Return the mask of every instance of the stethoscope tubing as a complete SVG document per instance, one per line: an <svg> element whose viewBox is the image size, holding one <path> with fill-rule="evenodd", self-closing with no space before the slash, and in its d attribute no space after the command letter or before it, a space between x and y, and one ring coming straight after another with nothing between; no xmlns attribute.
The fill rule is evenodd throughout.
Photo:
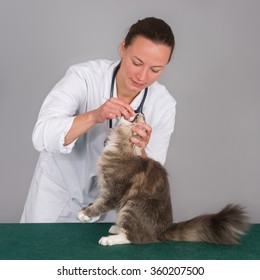
<svg viewBox="0 0 260 280"><path fill-rule="evenodd" d="M135 111L136 114L140 113L143 114L143 108L146 98L148 92L148 88L149 87L145 88L144 94L139 106L138 107ZM114 86L116 75L120 67L120 62L119 65L115 67L112 78L111 83L110 94L110 98L114 97L113 96L114 88ZM109 128L112 128L112 119L110 119L109 122Z"/></svg>

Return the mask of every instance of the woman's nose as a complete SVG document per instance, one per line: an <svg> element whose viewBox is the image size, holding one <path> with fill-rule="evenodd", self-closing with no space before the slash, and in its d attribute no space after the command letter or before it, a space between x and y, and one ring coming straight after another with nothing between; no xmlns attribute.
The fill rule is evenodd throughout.
<svg viewBox="0 0 260 280"><path fill-rule="evenodd" d="M147 74L147 70L144 68L140 69L140 71L136 74L138 75L136 75L139 81L145 81L146 76Z"/></svg>

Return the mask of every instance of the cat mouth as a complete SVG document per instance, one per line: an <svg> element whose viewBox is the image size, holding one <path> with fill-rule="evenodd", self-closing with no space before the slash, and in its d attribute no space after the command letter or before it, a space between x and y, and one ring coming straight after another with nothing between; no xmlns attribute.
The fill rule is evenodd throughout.
<svg viewBox="0 0 260 280"><path fill-rule="evenodd" d="M144 114L140 113L137 113L129 119L128 120L129 122L134 123L138 122L140 120L145 121L145 117Z"/></svg>

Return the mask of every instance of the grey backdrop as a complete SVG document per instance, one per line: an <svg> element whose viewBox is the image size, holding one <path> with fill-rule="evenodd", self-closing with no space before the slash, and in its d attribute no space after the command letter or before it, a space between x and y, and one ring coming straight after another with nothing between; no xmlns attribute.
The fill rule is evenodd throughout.
<svg viewBox="0 0 260 280"><path fill-rule="evenodd" d="M1 130L0 145L1 150L0 183L0 222L18 222L22 211L38 156L32 145L31 138L32 130L42 103L46 95L71 64L99 58L118 59L118 47L131 24L141 17L152 16L161 17L172 26L177 42L174 57L161 79L178 102L175 132L170 145L166 166L168 170L172 187L174 215L177 221L205 212L216 211L229 202L239 202L246 206L252 222L260 222L260 206L259 199L260 167L260 45L260 1L256 0L178 0L134 0L128 1L120 0L80 0L46 0L42 1L28 0L0 0L0 126Z"/></svg>

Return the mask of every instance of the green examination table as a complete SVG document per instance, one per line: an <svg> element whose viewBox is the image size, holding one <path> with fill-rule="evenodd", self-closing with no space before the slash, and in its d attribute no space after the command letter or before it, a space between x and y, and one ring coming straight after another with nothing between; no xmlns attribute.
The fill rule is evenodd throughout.
<svg viewBox="0 0 260 280"><path fill-rule="evenodd" d="M71 224L0 224L0 259L3 260L260 260L260 224L252 224L247 234L242 237L240 244L232 246L219 245L203 243L185 242L165 242L159 243L135 245L137 244L115 245L110 247L98 245L100 237L108 235L108 230L112 224L106 223L95 223L91 224L85 223L79 223Z"/></svg>

